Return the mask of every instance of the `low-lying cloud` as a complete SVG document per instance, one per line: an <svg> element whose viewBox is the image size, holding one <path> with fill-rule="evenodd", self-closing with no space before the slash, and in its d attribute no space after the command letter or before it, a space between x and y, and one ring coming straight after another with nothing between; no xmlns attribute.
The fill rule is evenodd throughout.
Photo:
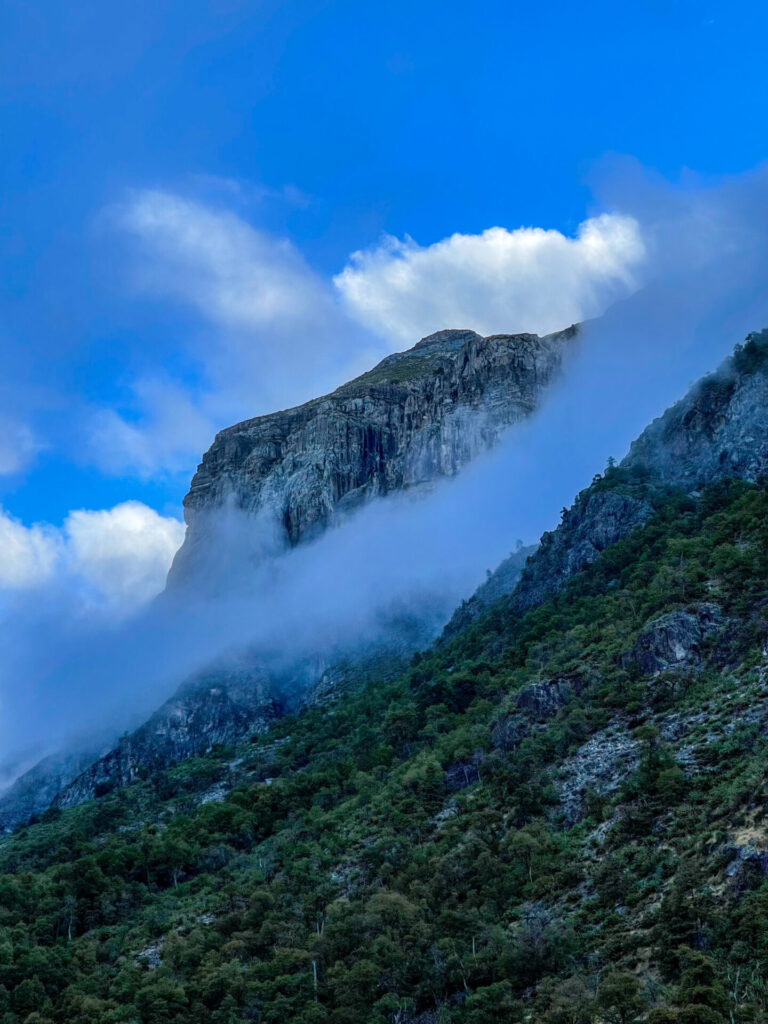
<svg viewBox="0 0 768 1024"><path fill-rule="evenodd" d="M620 458L645 424L685 391L694 378L713 368L746 333L768 323L768 173L757 174L712 188L679 190L643 179L628 185L626 176L613 182L613 205L638 222L648 255L643 271L646 285L586 326L560 384L549 392L537 417L512 429L501 446L458 477L423 494L376 502L314 542L271 558L254 521L236 514L222 523L213 560L226 579L216 598L194 592L144 608L119 622L74 614L66 603L66 588L53 595L41 587L28 589L29 600L16 602L0 633L0 744L9 758L34 744L42 754L69 735L112 722L116 731L153 709L188 674L223 656L255 650L272 663L328 652L336 643L374 641L392 609L430 606L445 616L515 544L516 539L535 540L611 456ZM33 538L27 579L49 550L46 530ZM236 581L235 570L263 541L265 557ZM100 527L101 520L87 520L83 527ZM169 547L182 535L177 523Z"/></svg>

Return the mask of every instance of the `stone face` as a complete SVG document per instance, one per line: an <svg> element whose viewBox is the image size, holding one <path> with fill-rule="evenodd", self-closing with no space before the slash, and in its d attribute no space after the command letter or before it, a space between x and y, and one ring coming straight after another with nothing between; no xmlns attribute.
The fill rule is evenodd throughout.
<svg viewBox="0 0 768 1024"><path fill-rule="evenodd" d="M185 500L188 535L169 576L169 588L195 585L197 570L205 570L211 532L207 528L208 517L229 506L273 523L289 545L312 537L368 499L452 475L498 440L505 428L533 412L545 387L556 375L576 327L544 338L529 334L483 338L471 331L443 331L422 340L411 350L388 357L375 368L329 395L299 407L246 421L221 432L204 457ZM86 770L54 780L44 808L58 791L55 803L63 807L82 802L106 790L131 783L142 770L160 768L210 749L213 745L234 743L263 730L284 710L274 682L256 672L222 672L209 681L191 680L143 726ZM376 651L339 651L339 658L312 671L301 665L305 687L301 705L322 704L375 674L377 678L403 670L412 652L430 643L434 635L434 624L425 616L424 622L395 622Z"/></svg>
<svg viewBox="0 0 768 1024"><path fill-rule="evenodd" d="M726 479L741 479L752 482L768 474L768 330L750 337L716 372L695 384L686 396L648 426L634 443L620 467L651 483L689 491ZM512 609L520 615L561 591L571 577L595 560L603 550L627 536L632 530L647 523L654 514L653 503L616 488L584 492L567 512L557 530L544 534L537 552L528 560L512 600Z"/></svg>
<svg viewBox="0 0 768 1024"><path fill-rule="evenodd" d="M493 726L491 736L492 744L496 749L506 752L510 752L517 748L524 738L529 735L537 722L543 722L553 717L588 685L582 677L574 676L567 678L559 678L532 683L520 690L515 699L515 711L500 718Z"/></svg>
<svg viewBox="0 0 768 1024"><path fill-rule="evenodd" d="M655 511L649 502L613 491L599 491L579 500L565 514L557 530L543 534L538 550L528 561L512 600L514 610L520 614L541 603L560 591L571 577L591 564L604 550L624 537L633 529L648 522Z"/></svg>
<svg viewBox="0 0 768 1024"><path fill-rule="evenodd" d="M265 731L283 713L267 681L256 672L231 670L209 673L188 682L143 725L129 736L123 738L115 748L94 763L60 791L52 804L64 808L92 799L103 793L129 784L139 778L143 770L160 770L186 758L203 754L216 745L230 745Z"/></svg>
<svg viewBox="0 0 768 1024"><path fill-rule="evenodd" d="M595 794L602 796L615 792L625 778L637 769L640 759L641 744L628 731L624 723L614 723L612 727L597 733L578 749L576 753L565 761L563 767L563 778L560 784L560 803L566 823L570 826L580 820L584 813L584 800L587 789L591 789Z"/></svg>
<svg viewBox="0 0 768 1024"><path fill-rule="evenodd" d="M543 719L551 718L585 687L582 679L578 678L559 678L554 680L533 683L522 689L516 699L516 705L534 718Z"/></svg>
<svg viewBox="0 0 768 1024"><path fill-rule="evenodd" d="M0 830L9 831L19 824L29 820L47 809L60 790L76 778L102 754L110 748L108 744L88 750L64 752L46 757L18 778L0 797Z"/></svg>
<svg viewBox="0 0 768 1024"><path fill-rule="evenodd" d="M651 621L640 633L633 647L632 656L643 673L652 676L669 669L690 667L695 669L701 662L700 652L703 641L717 630L723 622L722 612L717 605L705 603L690 611L678 611L665 614Z"/></svg>
<svg viewBox="0 0 768 1024"><path fill-rule="evenodd" d="M193 577L206 552L208 513L226 506L271 518L291 545L322 530L371 497L418 486L457 473L464 465L496 443L504 429L534 412L544 388L559 371L565 351L577 332L575 327L543 338L529 334L482 337L470 331L442 331L423 340L411 350L387 357L377 367L329 395L293 409L249 420L220 432L199 467L184 502L188 532L169 575L169 585L178 586Z"/></svg>
<svg viewBox="0 0 768 1024"><path fill-rule="evenodd" d="M527 561L537 551L537 544L521 548L509 555L487 578L468 600L464 601L456 610L445 628L441 639L444 641L450 639L476 619L491 605L502 597L510 594L515 590Z"/></svg>
<svg viewBox="0 0 768 1024"><path fill-rule="evenodd" d="M656 479L690 490L722 479L733 478L754 481L768 472L768 364L762 355L768 348L768 332L749 336L745 348L726 361L718 371L695 384L686 396L649 425L632 445L622 465L628 468L645 468ZM756 351L755 360L750 362L744 357L750 346Z"/></svg>

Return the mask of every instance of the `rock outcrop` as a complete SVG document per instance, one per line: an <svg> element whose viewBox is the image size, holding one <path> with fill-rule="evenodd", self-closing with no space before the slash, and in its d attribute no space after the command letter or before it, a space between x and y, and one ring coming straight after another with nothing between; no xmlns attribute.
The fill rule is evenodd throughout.
<svg viewBox="0 0 768 1024"><path fill-rule="evenodd" d="M632 657L644 675L655 676L668 669L695 668L701 663L701 650L704 640L716 632L723 623L722 611L717 605L706 602L689 611L680 610L662 615L648 623L640 632L632 650Z"/></svg>
<svg viewBox="0 0 768 1024"><path fill-rule="evenodd" d="M235 744L251 735L262 733L283 713L269 682L256 671L230 670L209 673L188 682L138 729L122 739L116 747L89 767L55 796L54 805L63 808L78 804L135 781L147 770L158 771L186 758L203 754L215 746Z"/></svg>
<svg viewBox="0 0 768 1024"><path fill-rule="evenodd" d="M322 530L370 497L418 486L456 473L480 453L493 446L507 427L529 415L537 406L543 391L557 373L577 329L573 327L542 338L529 334L482 337L471 331L445 330L429 336L408 351L388 356L377 367L324 397L292 409L243 422L220 432L200 465L184 502L188 533L169 575L172 588L195 576L196 569L205 562L209 514L226 506L271 518L284 538L292 545Z"/></svg>
<svg viewBox="0 0 768 1024"><path fill-rule="evenodd" d="M688 490L728 478L736 478L753 482L768 473L768 331L752 334L717 371L695 384L686 396L649 425L632 445L621 466L648 472L654 479Z"/></svg>
<svg viewBox="0 0 768 1024"><path fill-rule="evenodd" d="M693 385L688 394L647 427L630 448L618 469L648 484L648 488L672 487L688 492L729 478L753 482L768 475L768 330L749 335L717 371ZM655 513L653 502L620 485L613 488L587 489L575 501L556 530L543 535L538 551L528 560L512 599L512 609L519 615L561 591L570 579L597 558L603 550L627 536L632 530L647 523Z"/></svg>
<svg viewBox="0 0 768 1024"><path fill-rule="evenodd" d="M0 831L9 832L18 825L27 822L47 809L60 791L74 780L100 756L108 751L110 745L106 744L88 749L67 751L45 757L32 768L19 777L11 786L0 795Z"/></svg>
<svg viewBox="0 0 768 1024"><path fill-rule="evenodd" d="M631 530L648 522L654 514L654 508L648 501L612 490L585 492L565 514L559 528L543 535L538 550L527 562L512 600L513 611L521 614L559 592L572 577L593 562L604 550L629 534Z"/></svg>
<svg viewBox="0 0 768 1024"><path fill-rule="evenodd" d="M458 633L485 612L492 604L515 590L527 561L537 549L537 544L520 547L505 559L500 564L477 589L472 596L458 607L445 627L441 638L444 642Z"/></svg>

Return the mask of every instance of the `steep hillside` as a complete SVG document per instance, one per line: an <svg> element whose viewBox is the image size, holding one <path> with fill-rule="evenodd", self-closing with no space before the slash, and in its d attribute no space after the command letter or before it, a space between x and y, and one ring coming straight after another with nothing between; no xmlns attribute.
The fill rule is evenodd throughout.
<svg viewBox="0 0 768 1024"><path fill-rule="evenodd" d="M516 593L502 596L441 644L414 657L407 671L281 719L252 741L149 774L126 788L70 810L55 809L0 844L0 1011L4 1024L54 1024L296 1022L399 1024L590 1023L758 1024L768 1015L768 783L768 490L758 474L716 472L692 491L632 460L594 479L549 541L529 559ZM728 364L736 396L765 382L768 337L757 337ZM557 569L555 586L530 597L547 564ZM753 406L753 438L759 435L768 407ZM586 526L586 518L618 527L598 535ZM720 447L725 437L705 421L700 429Z"/></svg>
<svg viewBox="0 0 768 1024"><path fill-rule="evenodd" d="M169 575L169 590L176 595L185 588L231 587L230 571L247 572L251 536L268 520L290 545L315 534L365 500L456 474L467 462L495 444L505 428L534 411L546 386L557 376L569 344L577 334L576 326L543 339L531 334L482 337L471 331L441 331L422 340L411 350L389 356L368 373L303 406L240 423L220 433L198 469L185 502L188 533ZM247 675L258 681L253 690L234 682L242 674L237 666L220 666L184 683L147 723L98 760L65 751L35 766L9 791L0 795L0 828L7 829L46 809L55 794L65 807L134 780L139 774L209 750L217 742L236 742L262 729L285 705L283 680L268 676L255 650ZM333 658L303 659L286 672L294 698L303 679L305 705L368 679L373 665L380 675L384 660L399 671L406 657L430 641L441 625L427 609L420 623L393 618L376 651L337 650ZM223 570L220 536L213 542L223 507L232 505L249 516ZM511 590L514 580L499 574Z"/></svg>

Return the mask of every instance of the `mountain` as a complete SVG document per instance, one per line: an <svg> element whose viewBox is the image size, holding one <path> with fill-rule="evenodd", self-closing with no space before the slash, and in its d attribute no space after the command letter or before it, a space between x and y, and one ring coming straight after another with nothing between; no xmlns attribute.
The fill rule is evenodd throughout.
<svg viewBox="0 0 768 1024"><path fill-rule="evenodd" d="M544 391L557 375L579 329L575 326L543 338L529 334L482 337L471 331L447 330L426 337L410 350L388 356L373 369L326 396L293 409L249 420L220 432L201 463L184 500L187 535L170 571L170 588L210 575L211 525L220 509L231 506L255 516L268 515L288 544L316 534L370 498L427 484L440 478L453 476L477 455L495 445L506 428L534 412Z"/></svg>
<svg viewBox="0 0 768 1024"><path fill-rule="evenodd" d="M275 523L281 540L291 546L310 538L375 497L425 485L456 473L476 456L496 444L506 428L534 412L546 387L556 378L579 329L575 326L543 338L529 334L482 337L471 331L442 331L423 339L410 350L387 357L373 369L328 395L296 408L243 422L221 432L202 460L185 501L188 533L169 574L169 594L178 597L186 589L210 588L212 579L232 587L231 572L240 571L248 556L251 524ZM338 650L335 657L297 663L283 671L291 685L278 678L267 679L256 651L249 674L259 679L252 692L241 680L242 670L235 665L212 669L187 682L145 724L94 763L62 755L53 763L36 766L11 793L0 795L0 824L7 830L50 805L49 789L59 794L56 805L68 806L134 780L142 770L151 770L259 732L286 704L285 690L295 696L301 687L304 705L365 681L375 665L403 668L411 654L431 641L436 629L433 611L426 609L420 621L395 615L383 630L377 651ZM248 515L236 545L230 537L228 556L238 564L221 566L221 542L213 536L222 511L233 506Z"/></svg>
<svg viewBox="0 0 768 1024"><path fill-rule="evenodd" d="M3 1023L272 1024L504 1024L516 1020L542 1024L763 1024L768 1013L768 784L768 489L765 478L768 426L768 333L751 336L727 363L645 431L622 462L597 475L525 564L514 591L476 602L468 619L394 673L372 666L367 682L281 716L249 741L140 774L131 784L76 807L57 809L0 842L0 1000Z"/></svg>

